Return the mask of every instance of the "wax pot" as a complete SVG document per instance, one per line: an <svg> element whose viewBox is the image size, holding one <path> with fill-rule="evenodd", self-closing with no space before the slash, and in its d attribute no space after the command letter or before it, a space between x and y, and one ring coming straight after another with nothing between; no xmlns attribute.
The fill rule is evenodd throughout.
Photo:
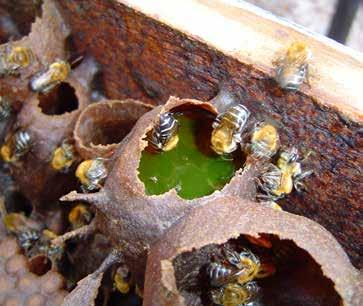
<svg viewBox="0 0 363 306"><path fill-rule="evenodd" d="M260 303L268 305L298 305L302 304L333 305L354 305L357 301L353 301L359 274L351 265L345 253L332 236L324 229L310 220L284 212L279 212L259 206L255 203L228 197L210 200L194 210L185 218L169 230L152 249L148 260L145 287L145 305L212 305L207 292L214 288L210 286L210 281L206 275L206 265L221 258L225 248L240 252L247 247L258 256L263 263L267 259L273 262L276 270L268 277L255 279L260 289L257 298Z"/></svg>
<svg viewBox="0 0 363 306"><path fill-rule="evenodd" d="M188 99L179 99L172 96L164 107L157 107L143 115L138 121L128 136L123 139L112 158L112 168L103 188L98 192L90 194L84 194L72 192L61 199L68 201L75 201L79 200L89 202L101 213L96 217L98 230L109 235L115 247L121 250L139 286L143 288L143 283L147 254L150 247L171 225L187 214L192 209L202 204L205 199L221 197L227 194L236 195L250 199L254 198L255 186L254 181L250 179L256 169L252 166L237 171L229 182L220 190L215 191L211 194L191 200L185 200L178 195L174 188L160 195L147 195L144 183L139 178L139 168L143 150L148 146L147 135L157 123L160 114L176 109L179 111L188 109L205 111L212 114L216 114L216 110L211 103Z"/></svg>
<svg viewBox="0 0 363 306"><path fill-rule="evenodd" d="M210 140L212 127L212 123L215 118L214 114L202 109L194 108L190 108L183 111L173 110L175 117L179 124L178 137L179 135L179 142L175 148L166 152L156 150L149 144L142 153L139 169L139 178L145 185L146 193L150 195L158 195L166 192L173 188L175 188L179 196L185 199L192 199L208 195L212 193L216 190L221 190L226 183L234 176L234 172L243 166L243 157L240 150L233 154L218 155L211 150L210 145Z"/></svg>

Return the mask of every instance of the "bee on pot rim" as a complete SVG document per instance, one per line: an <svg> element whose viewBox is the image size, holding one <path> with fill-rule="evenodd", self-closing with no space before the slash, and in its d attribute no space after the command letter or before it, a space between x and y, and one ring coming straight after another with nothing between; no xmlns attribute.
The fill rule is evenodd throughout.
<svg viewBox="0 0 363 306"><path fill-rule="evenodd" d="M216 153L221 155L227 153L231 153L237 149L237 144L241 142L241 136L242 132L246 125L248 117L250 116L250 112L246 107L241 104L233 106L229 108L224 112L218 115L213 123L213 129L211 137L211 147Z"/></svg>
<svg viewBox="0 0 363 306"><path fill-rule="evenodd" d="M38 73L31 78L29 85L32 91L37 92L43 93L47 93L57 85L66 80L70 74L71 70L71 65L67 62L62 60L58 60L53 63L45 70Z"/></svg>
<svg viewBox="0 0 363 306"><path fill-rule="evenodd" d="M169 151L176 147L179 140L178 131L179 124L171 112L167 112L160 115L158 124L153 128L151 136L150 141L155 148L159 150L165 151Z"/></svg>

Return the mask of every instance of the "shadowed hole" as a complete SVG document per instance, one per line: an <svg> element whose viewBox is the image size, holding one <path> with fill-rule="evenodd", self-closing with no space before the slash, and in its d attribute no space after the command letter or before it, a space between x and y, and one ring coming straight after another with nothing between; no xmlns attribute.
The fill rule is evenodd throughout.
<svg viewBox="0 0 363 306"><path fill-rule="evenodd" d="M29 264L29 271L39 276L46 274L51 268L52 266L52 264L50 260L47 256L43 255L38 255L31 258L30 257Z"/></svg>
<svg viewBox="0 0 363 306"><path fill-rule="evenodd" d="M122 141L125 136L129 133L138 119L146 112L151 109L143 105L124 101L126 102L114 103L105 103L93 105L84 112L80 121L77 132L82 141L85 146L98 145L107 145L116 144Z"/></svg>
<svg viewBox="0 0 363 306"><path fill-rule="evenodd" d="M39 102L39 106L44 114L49 115L61 115L65 113L75 111L78 107L78 99L75 92L74 88L67 83L62 83L59 85L50 92L46 94L39 94L38 96Z"/></svg>
<svg viewBox="0 0 363 306"><path fill-rule="evenodd" d="M5 205L8 213L23 213L27 216L31 215L32 209L32 205L31 203L20 191L16 190L10 188L4 192L5 201Z"/></svg>
<svg viewBox="0 0 363 306"><path fill-rule="evenodd" d="M177 287L186 300L186 304L191 305L214 305L210 297L211 291L216 288L210 285L210 281L206 271L207 266L212 262L221 263L226 258L223 252L226 248L240 253L244 248L248 248L252 253L256 255L262 263L272 263L276 270L275 273L265 278L254 278L260 289L257 296L253 301L260 305L268 306L315 305L337 306L341 305L341 298L335 290L333 282L324 276L320 266L314 260L309 253L298 247L292 240L280 240L276 235L262 234L262 237L271 243L269 247L257 245L256 242L252 243L245 235L241 235L238 239L232 239L222 245L211 244L192 252L185 252L176 257L173 262Z"/></svg>

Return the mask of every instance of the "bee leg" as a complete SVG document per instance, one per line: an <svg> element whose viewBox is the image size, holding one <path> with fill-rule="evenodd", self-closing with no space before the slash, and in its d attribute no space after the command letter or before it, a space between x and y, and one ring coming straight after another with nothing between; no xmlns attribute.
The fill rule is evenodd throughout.
<svg viewBox="0 0 363 306"><path fill-rule="evenodd" d="M81 237L86 236L94 232L95 228L95 223L93 222L89 223L91 224L85 225L77 229L73 230L55 238L51 241L52 244L56 246L62 246L68 240L75 237Z"/></svg>
<svg viewBox="0 0 363 306"><path fill-rule="evenodd" d="M313 174L313 170L307 170L300 174L295 177L294 178L294 188L299 192L306 191L306 187L302 181L304 179L309 176Z"/></svg>

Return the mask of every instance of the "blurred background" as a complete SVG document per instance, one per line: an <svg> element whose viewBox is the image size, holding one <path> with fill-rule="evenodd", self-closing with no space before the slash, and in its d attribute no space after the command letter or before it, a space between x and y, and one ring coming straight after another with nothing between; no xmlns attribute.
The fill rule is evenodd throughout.
<svg viewBox="0 0 363 306"><path fill-rule="evenodd" d="M363 0L244 0L245 1L260 7L276 15L284 18L288 20L306 27L311 30L324 35L328 36L357 50L363 52ZM240 2L243 0L234 0Z"/></svg>

